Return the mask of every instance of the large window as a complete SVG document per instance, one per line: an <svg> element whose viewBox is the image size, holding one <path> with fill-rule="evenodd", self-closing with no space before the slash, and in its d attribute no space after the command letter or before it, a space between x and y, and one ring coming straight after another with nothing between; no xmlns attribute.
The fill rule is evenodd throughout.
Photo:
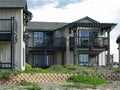
<svg viewBox="0 0 120 90"><path fill-rule="evenodd" d="M34 32L34 43L35 47L37 45L43 45L43 43L45 43L47 44L53 41L49 41L52 39L52 32Z"/></svg>
<svg viewBox="0 0 120 90"><path fill-rule="evenodd" d="M79 32L79 36L82 37L89 37L89 31L85 30L80 30Z"/></svg>
<svg viewBox="0 0 120 90"><path fill-rule="evenodd" d="M97 31L89 30L79 30L79 37L93 37L94 38L98 36L98 32Z"/></svg>
<svg viewBox="0 0 120 90"><path fill-rule="evenodd" d="M87 54L79 54L79 65L87 65L89 60L89 55Z"/></svg>
<svg viewBox="0 0 120 90"><path fill-rule="evenodd" d="M39 45L43 43L43 36L44 36L43 32L34 32L34 45Z"/></svg>
<svg viewBox="0 0 120 90"><path fill-rule="evenodd" d="M34 66L37 67L44 67L42 68L47 67L49 67L47 66L53 65L53 55L34 55Z"/></svg>

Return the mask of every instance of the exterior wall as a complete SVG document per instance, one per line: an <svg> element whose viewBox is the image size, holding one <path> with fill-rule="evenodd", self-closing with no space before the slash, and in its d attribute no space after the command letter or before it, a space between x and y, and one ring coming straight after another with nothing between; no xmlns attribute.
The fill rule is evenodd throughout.
<svg viewBox="0 0 120 90"><path fill-rule="evenodd" d="M10 62L11 60L11 52L10 47L11 49L10 42L6 41L8 42L0 41L0 58L1 62L0 60L1 63L3 59L4 61L2 62Z"/></svg>
<svg viewBox="0 0 120 90"><path fill-rule="evenodd" d="M55 52L54 55L54 64L59 65L63 64L62 63L62 53L60 52Z"/></svg>
<svg viewBox="0 0 120 90"><path fill-rule="evenodd" d="M2 19L6 18L4 19L8 18L8 19L12 17L16 17L15 18L17 21L17 32L18 34L17 39L17 43L15 45L15 56L14 54L15 58L15 62L16 66L15 69L24 70L25 68L25 64L24 66L25 60L25 55L23 55L23 48L25 52L25 44L23 40L23 33L24 29L23 20L23 9L1 9L0 12L0 18Z"/></svg>
<svg viewBox="0 0 120 90"><path fill-rule="evenodd" d="M70 51L70 37L74 35L69 33L69 29L66 27L60 30L57 30L54 35L59 37L65 37L66 38L66 52L64 52L66 54L64 55L64 64L71 64L72 65L74 64L74 61L73 60L75 60L73 59L74 57L73 51ZM62 61L62 58L59 58L59 59L57 58L57 61L59 60L59 61ZM61 60L60 60L61 59Z"/></svg>
<svg viewBox="0 0 120 90"><path fill-rule="evenodd" d="M98 61L99 65L100 66L105 66L106 64L106 51L102 52L99 54L99 63ZM106 32L104 32L101 34L100 35L101 32L99 32L99 37L107 37L107 36Z"/></svg>
<svg viewBox="0 0 120 90"><path fill-rule="evenodd" d="M99 66L105 66L106 64L106 52L101 52L99 55Z"/></svg>

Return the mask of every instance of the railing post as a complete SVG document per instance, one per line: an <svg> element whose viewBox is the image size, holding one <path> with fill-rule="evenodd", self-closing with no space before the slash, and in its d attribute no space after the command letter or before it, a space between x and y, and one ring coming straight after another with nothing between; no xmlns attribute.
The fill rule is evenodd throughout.
<svg viewBox="0 0 120 90"><path fill-rule="evenodd" d="M15 68L15 48L14 35L14 21L15 17L11 17L11 68L14 72Z"/></svg>

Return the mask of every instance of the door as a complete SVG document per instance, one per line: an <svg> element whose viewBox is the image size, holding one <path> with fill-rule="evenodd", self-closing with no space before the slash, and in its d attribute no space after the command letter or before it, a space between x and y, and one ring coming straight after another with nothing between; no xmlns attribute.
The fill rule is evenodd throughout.
<svg viewBox="0 0 120 90"><path fill-rule="evenodd" d="M85 66L88 65L89 59L89 55L87 54L79 54L79 65Z"/></svg>
<svg viewBox="0 0 120 90"><path fill-rule="evenodd" d="M34 67L40 67L45 68L50 66L53 65L53 55L34 55Z"/></svg>

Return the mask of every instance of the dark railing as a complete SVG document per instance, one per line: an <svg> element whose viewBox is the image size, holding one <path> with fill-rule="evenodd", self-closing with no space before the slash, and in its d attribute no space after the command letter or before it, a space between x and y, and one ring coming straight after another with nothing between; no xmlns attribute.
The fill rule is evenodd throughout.
<svg viewBox="0 0 120 90"><path fill-rule="evenodd" d="M49 38L43 37L45 38L37 37L29 37L28 44L27 43L28 48L37 49L39 49L44 50L42 49L51 50L65 50L66 44L66 39L64 38Z"/></svg>
<svg viewBox="0 0 120 90"><path fill-rule="evenodd" d="M7 63L9 62L5 63L7 62L3 63L0 63L0 69L12 69L11 63Z"/></svg>
<svg viewBox="0 0 120 90"><path fill-rule="evenodd" d="M70 48L73 49L74 49L74 45L77 47L75 48L85 48L89 50L92 49L90 50L94 49L92 50L97 49L104 49L102 48L107 49L108 45L109 46L108 42L108 38L106 37L98 37L94 38L86 37L75 37L77 38L71 37L70 40ZM74 39L76 43L74 44Z"/></svg>

